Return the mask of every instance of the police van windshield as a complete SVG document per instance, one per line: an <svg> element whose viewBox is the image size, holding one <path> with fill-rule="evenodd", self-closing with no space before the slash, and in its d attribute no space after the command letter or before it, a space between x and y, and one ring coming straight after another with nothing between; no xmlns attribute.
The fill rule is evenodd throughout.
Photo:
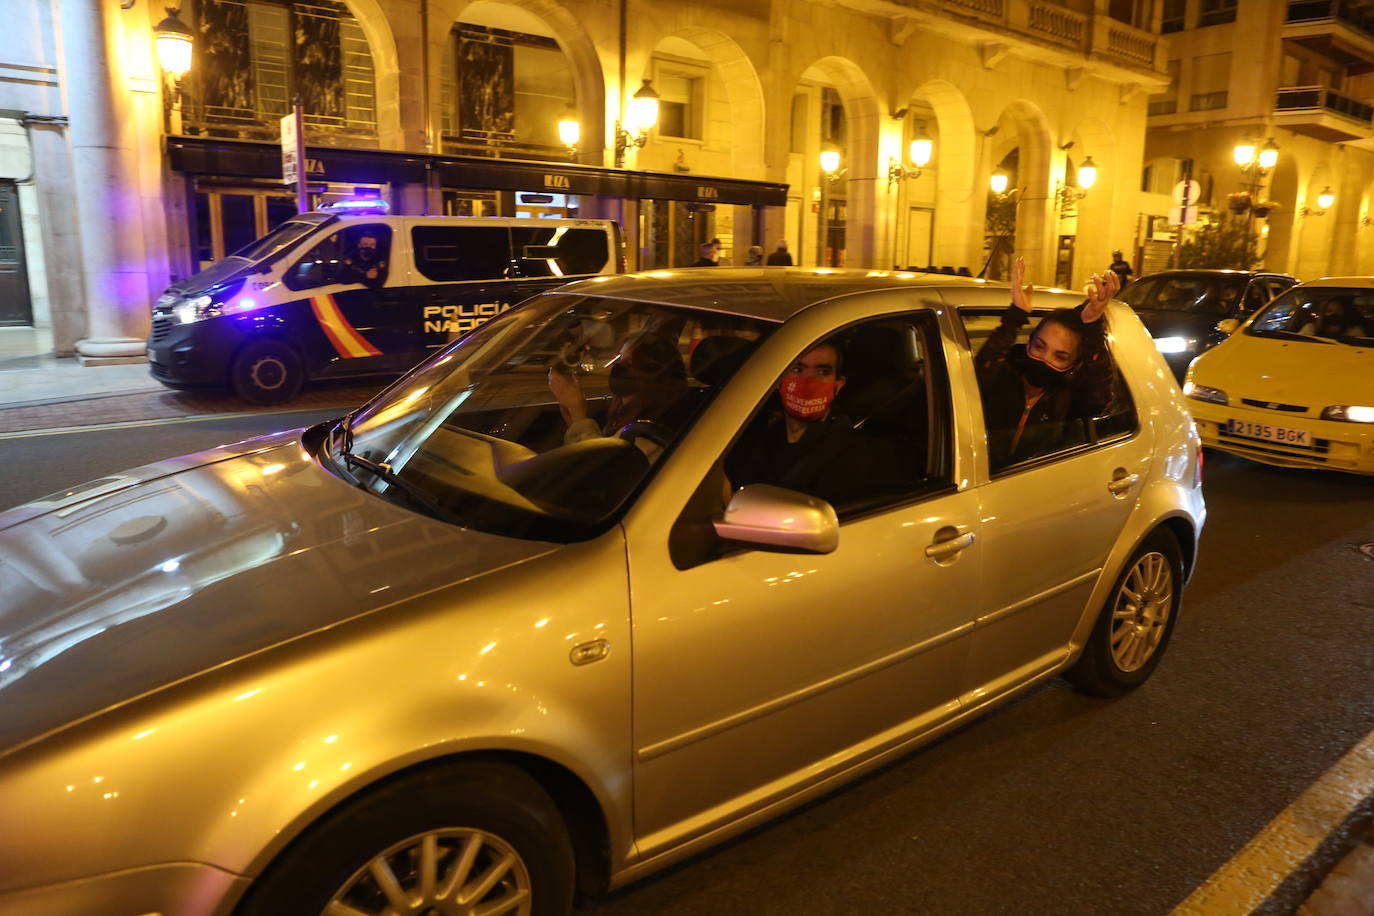
<svg viewBox="0 0 1374 916"><path fill-rule="evenodd" d="M304 238L324 223L338 218L331 214L308 213L299 215L280 224L262 237L182 282L178 285L188 290L204 289L223 282L249 266L273 259L289 251Z"/></svg>
<svg viewBox="0 0 1374 916"><path fill-rule="evenodd" d="M769 322L712 312L570 294L539 297L494 319L417 368L357 413L350 425L337 425L327 450L334 463L377 494L468 527L508 536L567 542L595 536L620 515L663 456L679 442L699 414L776 325Z"/></svg>

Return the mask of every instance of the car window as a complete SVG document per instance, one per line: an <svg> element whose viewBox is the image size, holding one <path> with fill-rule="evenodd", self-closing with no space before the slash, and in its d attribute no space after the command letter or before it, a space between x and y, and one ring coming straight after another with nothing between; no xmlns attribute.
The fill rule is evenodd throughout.
<svg viewBox="0 0 1374 916"><path fill-rule="evenodd" d="M437 282L450 282L501 279L508 277L512 268L509 230L504 226L437 225L412 227L411 234L416 268L424 277Z"/></svg>
<svg viewBox="0 0 1374 916"><path fill-rule="evenodd" d="M1119 294L1117 298L1137 308L1144 308L1146 302L1152 301L1155 291L1162 280L1158 277L1143 277L1128 284Z"/></svg>
<svg viewBox="0 0 1374 916"><path fill-rule="evenodd" d="M950 484L949 392L934 314L916 313L907 316L863 322L816 342L795 357L725 455L724 470L731 489L760 482L798 491L828 501L843 519L897 504Z"/></svg>
<svg viewBox="0 0 1374 916"><path fill-rule="evenodd" d="M974 357L982 403L991 474L1009 473L1058 455L1068 454L1134 433L1138 426L1137 413L1127 385L1107 349L1094 362L1077 366L1061 379L1052 379L1039 395L1028 393L1019 366L1027 363L1026 348L1033 330L1051 310L1036 310L1027 323L1015 330L1000 326L1005 310L964 309L960 312Z"/></svg>
<svg viewBox="0 0 1374 916"><path fill-rule="evenodd" d="M568 541L595 536L615 521L664 456L681 442L698 415L775 325L732 315L586 296L542 296L504 313L439 353L363 409L353 423L354 455L383 466L400 480L395 484L358 472L375 493L461 525L513 537ZM347 437L336 436L329 449L341 471L350 473L341 452Z"/></svg>
<svg viewBox="0 0 1374 916"><path fill-rule="evenodd" d="M519 274L528 277L566 277L601 273L610 259L610 250L606 231L600 229L532 226L517 226L511 228L511 243Z"/></svg>
<svg viewBox="0 0 1374 916"><path fill-rule="evenodd" d="M321 240L302 256L284 275L283 282L289 289L300 291L338 283L358 283L374 287L383 285L388 275L392 235L390 227L384 224L362 224L342 228Z"/></svg>
<svg viewBox="0 0 1374 916"><path fill-rule="evenodd" d="M1246 328L1246 335L1319 343L1336 343L1358 346L1370 346L1374 341L1374 290L1365 288L1325 287L1294 287L1273 300Z"/></svg>

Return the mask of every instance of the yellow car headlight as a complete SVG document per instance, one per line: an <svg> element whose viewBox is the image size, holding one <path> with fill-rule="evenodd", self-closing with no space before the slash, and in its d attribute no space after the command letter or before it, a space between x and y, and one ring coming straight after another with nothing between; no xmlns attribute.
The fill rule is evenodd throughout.
<svg viewBox="0 0 1374 916"><path fill-rule="evenodd" d="M1321 419L1361 423L1374 423L1374 407L1354 405L1334 405L1324 408L1321 414Z"/></svg>
<svg viewBox="0 0 1374 916"><path fill-rule="evenodd" d="M1202 385L1198 385L1190 380L1186 380L1182 389L1184 394L1189 397L1201 401L1223 405L1227 405L1229 401L1227 393L1223 390Z"/></svg>

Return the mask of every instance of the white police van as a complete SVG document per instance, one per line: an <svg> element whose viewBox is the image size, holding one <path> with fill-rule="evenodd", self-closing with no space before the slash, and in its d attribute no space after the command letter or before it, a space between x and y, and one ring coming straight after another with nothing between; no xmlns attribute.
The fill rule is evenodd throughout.
<svg viewBox="0 0 1374 916"><path fill-rule="evenodd" d="M340 201L328 209L295 215L257 241L165 291L154 305L147 354L153 377L170 388L229 387L244 401L263 404L289 400L307 379L399 374L495 315L532 296L575 278L625 271L623 243L618 223L604 220L528 218L392 216L380 200Z"/></svg>

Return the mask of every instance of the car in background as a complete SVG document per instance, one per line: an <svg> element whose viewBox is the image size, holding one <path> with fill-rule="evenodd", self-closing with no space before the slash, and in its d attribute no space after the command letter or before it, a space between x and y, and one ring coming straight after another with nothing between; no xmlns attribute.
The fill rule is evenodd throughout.
<svg viewBox="0 0 1374 916"><path fill-rule="evenodd" d="M0 515L0 914L4 916L566 913L576 889L594 893L648 875L875 768L1061 673L1090 695L1118 696L1145 683L1168 647L1205 518L1199 444L1182 395L1138 319L1120 302L1108 305L1114 389L1101 415L1046 422L1034 453L992 465L973 356L1007 307L1006 285L907 273L766 268L668 271L585 279L506 311L437 353L362 407L338 420L163 462ZM738 475L754 430L785 436L778 392L819 352L844 379L828 429L844 449L799 456L785 474L886 455L887 474L821 473L810 483ZM1044 290L1033 301L1040 315L1080 298Z"/></svg>
<svg viewBox="0 0 1374 916"><path fill-rule="evenodd" d="M1189 269L1165 271L1140 277L1130 283L1119 293L1118 298L1130 304L1150 332L1176 377L1181 381L1191 360L1222 341L1250 314L1298 282L1296 278L1275 272L1258 271Z"/></svg>
<svg viewBox="0 0 1374 916"><path fill-rule="evenodd" d="M1293 287L1249 319L1238 333L1200 357L1190 366L1184 385L1204 445L1275 466L1323 468L1374 475L1374 277L1316 279Z"/></svg>

